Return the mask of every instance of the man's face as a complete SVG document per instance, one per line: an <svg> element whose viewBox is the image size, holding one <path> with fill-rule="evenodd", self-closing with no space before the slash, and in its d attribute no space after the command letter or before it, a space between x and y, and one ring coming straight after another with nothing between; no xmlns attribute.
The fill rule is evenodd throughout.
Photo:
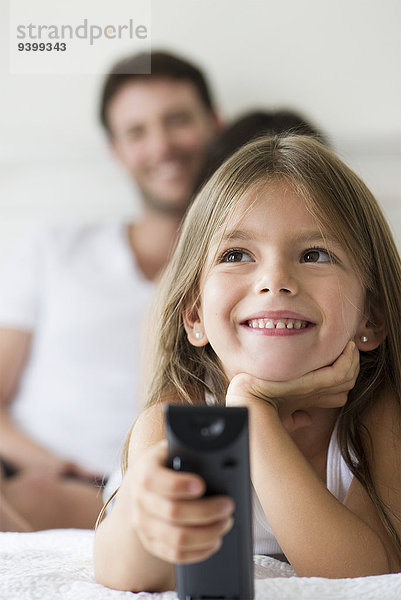
<svg viewBox="0 0 401 600"><path fill-rule="evenodd" d="M132 175L143 194L145 201L164 211L178 211L186 209L204 164L207 147L217 131L217 117L205 107L194 85L190 82L150 78L148 82L142 79L125 84L111 101L107 113L113 148L119 160Z"/></svg>

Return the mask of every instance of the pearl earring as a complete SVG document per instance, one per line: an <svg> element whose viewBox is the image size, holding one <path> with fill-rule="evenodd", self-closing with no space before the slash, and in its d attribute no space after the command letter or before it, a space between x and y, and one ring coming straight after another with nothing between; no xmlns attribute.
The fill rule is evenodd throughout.
<svg viewBox="0 0 401 600"><path fill-rule="evenodd" d="M201 332L197 331L195 333L195 337L198 341L199 340L203 337L203 334Z"/></svg>
<svg viewBox="0 0 401 600"><path fill-rule="evenodd" d="M363 343L366 343L368 341L368 337L367 337L363 335L363 336L360 337L360 341Z"/></svg>

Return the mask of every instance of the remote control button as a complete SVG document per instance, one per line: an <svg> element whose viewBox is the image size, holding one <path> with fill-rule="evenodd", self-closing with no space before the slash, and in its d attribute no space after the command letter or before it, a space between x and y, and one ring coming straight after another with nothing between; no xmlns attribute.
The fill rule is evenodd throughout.
<svg viewBox="0 0 401 600"><path fill-rule="evenodd" d="M174 470L180 471L182 466L181 459L179 456L174 456L173 460L172 461L172 465Z"/></svg>

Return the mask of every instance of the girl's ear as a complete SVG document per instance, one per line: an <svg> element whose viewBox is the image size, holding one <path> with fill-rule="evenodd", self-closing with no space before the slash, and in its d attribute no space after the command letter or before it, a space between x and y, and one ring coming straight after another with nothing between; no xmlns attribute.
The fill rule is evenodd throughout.
<svg viewBox="0 0 401 600"><path fill-rule="evenodd" d="M184 327L186 331L189 342L194 346L198 347L202 347L208 344L208 339L205 333L203 325L203 321L201 312L197 306L191 308L185 309L182 314Z"/></svg>
<svg viewBox="0 0 401 600"><path fill-rule="evenodd" d="M370 305L369 310L370 317L362 320L357 330L355 338L355 343L360 351L369 351L377 348L384 340L387 334L387 330L385 326L384 318L380 310Z"/></svg>

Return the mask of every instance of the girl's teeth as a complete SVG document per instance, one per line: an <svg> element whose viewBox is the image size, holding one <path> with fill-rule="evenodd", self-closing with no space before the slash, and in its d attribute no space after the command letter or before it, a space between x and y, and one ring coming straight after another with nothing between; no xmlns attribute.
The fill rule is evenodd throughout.
<svg viewBox="0 0 401 600"><path fill-rule="evenodd" d="M248 326L252 328L259 329L285 329L283 328L292 329L302 329L307 327L307 323L305 321L286 319L288 320L280 320L275 323L272 319L254 319L248 322Z"/></svg>

